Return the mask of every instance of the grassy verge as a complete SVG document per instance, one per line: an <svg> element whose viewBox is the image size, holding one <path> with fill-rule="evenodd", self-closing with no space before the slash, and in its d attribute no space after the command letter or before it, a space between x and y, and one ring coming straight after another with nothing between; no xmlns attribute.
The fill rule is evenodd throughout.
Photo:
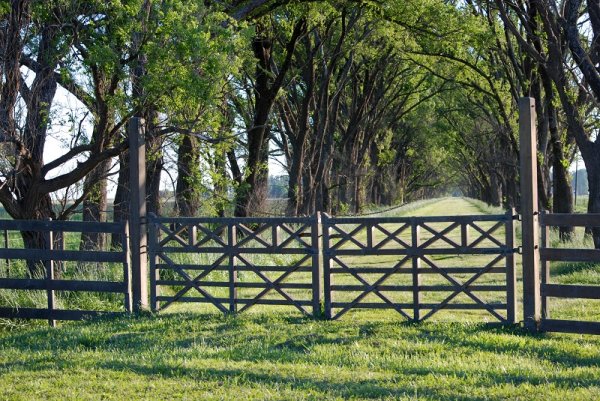
<svg viewBox="0 0 600 401"><path fill-rule="evenodd" d="M415 399L424 400L502 400L511 399L534 400L592 400L600 393L600 339L559 335L531 336L514 329L455 323L428 323L417 325L399 322L395 315L382 311L371 319L358 319L330 322L309 320L286 314L258 313L229 318L213 314L173 314L72 324L56 329L28 329L6 333L0 337L0 392L3 399L25 400L38 399L94 399L285 400Z"/></svg>
<svg viewBox="0 0 600 401"><path fill-rule="evenodd" d="M0 328L0 399L21 400L105 399L242 400L441 400L593 400L600 394L600 337L556 334L530 335L514 327L497 327L482 323L481 315L454 311L422 324L407 323L393 311L353 311L336 322L306 319L290 309L257 308L237 317L225 316L204 306L192 314L187 304L161 314L62 324L57 329L35 326ZM482 211L478 204L465 200L450 198L406 212L418 214L470 214ZM591 318L597 313L592 308L557 304L557 312L572 313L581 318ZM582 270L555 267L556 280L564 280ZM447 258L448 265L462 263L459 259Z"/></svg>

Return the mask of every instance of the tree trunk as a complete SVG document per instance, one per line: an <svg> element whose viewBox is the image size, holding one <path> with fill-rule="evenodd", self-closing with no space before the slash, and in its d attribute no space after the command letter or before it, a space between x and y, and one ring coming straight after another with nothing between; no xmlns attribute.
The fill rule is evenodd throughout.
<svg viewBox="0 0 600 401"><path fill-rule="evenodd" d="M129 201L130 197L129 168L129 152L126 152L119 156L119 168L118 183L113 204L113 222L122 222L127 221L129 217L130 205ZM121 236L115 234L111 239L111 247L114 249L120 249L123 245Z"/></svg>
<svg viewBox="0 0 600 401"><path fill-rule="evenodd" d="M271 64L271 41L265 38L256 38L253 43L254 54L257 59L255 86L255 109L252 127L248 131L248 156L246 164L247 176L243 185L239 186L236 199L235 216L240 217L250 216L254 211L264 209L267 192L268 170L268 143L270 131L268 127L268 121L274 98L270 85L272 73Z"/></svg>
<svg viewBox="0 0 600 401"><path fill-rule="evenodd" d="M90 173L86 177L84 185L84 192L90 193L83 203L83 213L82 220L86 222L106 222L107 196L107 181L106 176L110 167L110 159L103 162ZM104 248L105 240L105 234L98 233L85 232L81 234L80 250L100 250Z"/></svg>
<svg viewBox="0 0 600 401"><path fill-rule="evenodd" d="M197 175L199 172L199 147L197 138L190 135L184 135L181 139L181 143L179 147L177 164L178 172L178 176L176 186L175 203L176 212L179 217L192 217L197 215L200 207L200 202L196 180Z"/></svg>
<svg viewBox="0 0 600 401"><path fill-rule="evenodd" d="M590 144L584 149L580 148L587 172L588 176L589 193L588 208L588 213L600 213L600 150L598 144ZM586 231L592 231L592 233L595 249L600 249L600 227L596 227Z"/></svg>

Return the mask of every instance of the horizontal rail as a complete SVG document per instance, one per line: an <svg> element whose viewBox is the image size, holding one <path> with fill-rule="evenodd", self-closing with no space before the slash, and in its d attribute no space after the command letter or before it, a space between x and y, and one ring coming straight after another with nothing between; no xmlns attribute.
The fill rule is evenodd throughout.
<svg viewBox="0 0 600 401"><path fill-rule="evenodd" d="M203 218L187 217L179 217L175 218L165 217L148 217L148 224L162 224L166 225L173 224L179 224L183 226L210 224L216 224L220 226L235 225L241 224L245 225L250 224L268 224L272 225L283 224L309 224L316 221L316 217L266 217L262 218L248 217L234 217L230 218L224 217Z"/></svg>
<svg viewBox="0 0 600 401"><path fill-rule="evenodd" d="M112 317L124 315L124 312L108 312L96 311L74 310L68 310L29 308L20 308L16 309L10 308L0 308L0 318L37 319L68 320L80 320L88 318L103 316L108 316Z"/></svg>
<svg viewBox="0 0 600 401"><path fill-rule="evenodd" d="M293 289L312 289L312 283L283 283L271 284L264 282L237 282L232 285L237 288L254 288L263 289L270 288ZM230 282L202 281L196 281L194 284L200 287L212 287L229 288L231 284ZM189 285L190 282L178 280L157 280L155 285L172 286L184 286Z"/></svg>
<svg viewBox="0 0 600 401"><path fill-rule="evenodd" d="M265 266L255 265L251 267L249 266L241 266L239 265L235 267L235 271L252 272L256 270L263 272L286 272L290 271L299 272L312 272L312 266L291 267L287 266ZM221 265L214 267L207 265L200 265L178 264L174 267L167 264L156 264L156 269L165 270L180 270L203 271L211 270L212 271L229 271L229 265Z"/></svg>
<svg viewBox="0 0 600 401"><path fill-rule="evenodd" d="M361 249L335 249L331 248L323 253L327 256L371 256L375 255L390 256L416 256L439 255L488 255L509 254L516 251L507 247L489 248L472 248L466 247L444 248L424 248L384 249L368 248L366 247Z"/></svg>
<svg viewBox="0 0 600 401"><path fill-rule="evenodd" d="M547 297L564 298L598 299L600 299L600 286L571 285L549 284L542 284L542 295Z"/></svg>
<svg viewBox="0 0 600 401"><path fill-rule="evenodd" d="M578 262L600 262L600 249L574 249L552 248L542 248L540 251L540 256L543 261L555 261Z"/></svg>
<svg viewBox="0 0 600 401"><path fill-rule="evenodd" d="M171 247L162 246L155 250L156 253L199 253L235 255L240 254L263 254L270 253L308 255L314 254L317 252L313 248L309 247L287 248L276 246L247 248L245 247L231 247L227 246L221 247L195 247L191 246Z"/></svg>
<svg viewBox="0 0 600 401"><path fill-rule="evenodd" d="M0 289L25 290L42 290L71 291L101 292L110 293L126 293L127 289L124 283L120 282L86 281L56 280L34 279L14 279L0 278Z"/></svg>
<svg viewBox="0 0 600 401"><path fill-rule="evenodd" d="M600 227L600 214L577 214L555 213L543 213L540 218L540 224L543 226L561 226L584 227Z"/></svg>
<svg viewBox="0 0 600 401"><path fill-rule="evenodd" d="M123 262L126 257L122 251L118 252L98 251L79 251L59 250L37 249L12 249L0 248L0 259L40 260L67 261L94 262Z"/></svg>
<svg viewBox="0 0 600 401"><path fill-rule="evenodd" d="M344 224L365 224L374 225L396 223L409 223L413 224L428 223L455 223L468 224L474 222L503 222L507 221L511 218L505 214L499 215L475 215L453 216L439 216L417 217L337 217L327 218L323 217L323 220L327 226Z"/></svg>
<svg viewBox="0 0 600 401"><path fill-rule="evenodd" d="M289 306L294 306L294 304L287 300L271 299L259 299L257 300L250 297L246 298L240 298L236 299L236 303L241 305L252 304L268 305ZM181 297L176 300L177 302L186 303L214 303L213 301L219 302L226 305L230 300L229 298L215 298L211 299L200 297ZM312 300L296 300L295 298L294 303L303 306L312 306ZM157 301L162 302L169 302L174 300L174 297L164 296L157 296Z"/></svg>
<svg viewBox="0 0 600 401"><path fill-rule="evenodd" d="M540 331L561 332L566 333L591 334L600 335L600 322L589 322L569 320L542 319L540 326Z"/></svg>
<svg viewBox="0 0 600 401"><path fill-rule="evenodd" d="M491 292L500 291L506 291L507 287L504 285L470 285L463 289L460 285L423 285L418 287L418 291L444 292L461 290L462 291L487 291ZM343 292L344 291L366 291L372 289L376 289L380 291L400 292L405 291L414 291L415 287L411 285L380 285L376 286L354 285L331 285L331 290Z"/></svg>
<svg viewBox="0 0 600 401"><path fill-rule="evenodd" d="M482 305L473 303L474 304L468 304L459 303L455 304L446 304L440 309L457 310L485 310L489 309L500 310L506 309L507 305L503 303ZM390 309L390 305L384 302L378 303L371 303L363 302L355 304L348 302L332 302L332 308L344 308L352 306L352 308L369 309ZM439 307L440 303L419 303L419 309L435 309ZM394 306L401 308L414 308L414 303L394 303Z"/></svg>
<svg viewBox="0 0 600 401"><path fill-rule="evenodd" d="M461 268L452 268L440 267L439 269L427 268L420 268L416 270L420 274L433 274L438 275L440 274L440 270L446 273L461 273L468 274L479 273L486 268L469 267ZM390 267L350 267L350 270L355 273L374 274L384 274L389 272L394 268ZM407 266L396 271L392 274L402 274L411 275L415 273L411 268L410 261L407 261ZM485 274L506 274L506 267L494 267L486 270ZM336 268L338 267L329 269L331 273L336 274L345 273L350 274L346 268Z"/></svg>
<svg viewBox="0 0 600 401"><path fill-rule="evenodd" d="M76 232L104 233L119 234L124 233L124 223L116 222L111 223L107 222L86 222L74 221L52 220L2 220L0 222L0 230L36 231L53 231Z"/></svg>

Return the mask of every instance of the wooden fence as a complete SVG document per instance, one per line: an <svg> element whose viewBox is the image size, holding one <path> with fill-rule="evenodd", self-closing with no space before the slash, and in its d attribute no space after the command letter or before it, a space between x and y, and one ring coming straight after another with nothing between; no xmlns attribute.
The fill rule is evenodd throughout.
<svg viewBox="0 0 600 401"><path fill-rule="evenodd" d="M8 239L5 247L0 249L0 260L5 260L7 264L12 260L34 261L43 263L44 278L22 278L8 277L0 278L0 289L25 291L38 290L45 291L47 296L47 306L43 308L0 307L0 318L48 319L52 326L56 320L75 320L107 313L90 310L64 310L56 308L56 291L115 293L123 294L124 309L130 312L132 307L130 277L130 267L128 241L128 225L123 223L93 223L85 222L0 220L0 231L4 231L7 239L10 231L23 232L38 232L44 237L45 249L31 249L8 247ZM113 263L122 264L123 280L118 282L108 281L94 281L62 279L56 276L58 265L67 262L78 262ZM56 246L60 241L55 241L55 237L64 238L69 233L83 233L104 233L122 236L124 247L121 251L100 251L65 250L64 245Z"/></svg>
<svg viewBox="0 0 600 401"><path fill-rule="evenodd" d="M323 217L325 310L326 317L335 319L355 308L392 308L409 320L420 321L427 319L442 309L484 310L502 322L516 323L516 268L514 255L515 213L511 211L503 215L454 216L448 217L336 218ZM491 274L505 275L505 284L477 284L482 277ZM443 266L443 260L459 255L481 265L464 265L465 261ZM503 301L488 302L482 297L482 293L488 294L499 293ZM431 277L430 284L423 283L425 275ZM347 284L349 278L354 280L353 284ZM352 259L353 265L349 264L346 258ZM462 293L462 301L456 302ZM343 284L336 283L343 279ZM336 297L343 298L336 302ZM348 300L347 294L352 294Z"/></svg>
<svg viewBox="0 0 600 401"><path fill-rule="evenodd" d="M581 262L600 263L600 249L551 248L549 241L549 232L551 227L600 227L600 214L554 214L542 213L540 217L541 237L540 257L541 261L541 301L542 315L540 323L540 330L547 331L596 334L600 334L600 322L596 322L556 319L551 319L548 298L573 299L589 299L600 300L600 286L568 284L556 284L551 282L550 263L554 261L563 262Z"/></svg>
<svg viewBox="0 0 600 401"><path fill-rule="evenodd" d="M393 308L408 319L419 321L430 317L442 309L482 309L503 322L515 322L516 316L514 241L514 211L504 215L406 218L330 218L324 215L305 218L163 218L149 216L149 248L151 279L151 305L153 310L162 310L177 302L210 303L225 313L242 312L257 304L292 306L307 315L320 315L323 298L325 317L338 318L352 308ZM436 259L443 255L484 256L490 258L480 266L442 266ZM392 265L375 267L351 266L343 260L345 256L370 258L385 257L394 259ZM477 280L492 273L505 276L504 284L476 284ZM447 294L435 303L422 301L422 295L432 292ZM434 275L446 283L427 285L421 282L424 275ZM410 300L394 300L388 294L409 292ZM485 301L482 294L499 293L502 301ZM281 262L265 262L274 255L289 259ZM410 277L410 283L395 283L397 276ZM344 302L343 297L354 292L359 292L353 299ZM460 303L452 302L462 294L468 299ZM380 302L367 301L372 293ZM339 296L342 300L334 301Z"/></svg>
<svg viewBox="0 0 600 401"><path fill-rule="evenodd" d="M319 256L319 223L316 217L302 218L161 218L150 215L149 219L150 295L151 306L154 311L162 310L177 302L210 303L225 313L245 311L255 305L286 305L295 307L306 315L317 315L320 309L321 279ZM287 259L283 262L272 261L273 255ZM241 274L245 280L239 280Z"/></svg>

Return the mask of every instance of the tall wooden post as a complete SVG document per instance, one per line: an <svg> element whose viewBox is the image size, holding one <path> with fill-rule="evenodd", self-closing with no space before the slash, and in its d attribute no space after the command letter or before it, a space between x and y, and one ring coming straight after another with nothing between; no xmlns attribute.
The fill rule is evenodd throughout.
<svg viewBox="0 0 600 401"><path fill-rule="evenodd" d="M148 282L147 249L146 210L146 179L145 146L144 119L135 117L130 119L128 126L130 161L129 165L130 171L130 206L129 225L132 257L131 258L133 311L138 312L148 308Z"/></svg>
<svg viewBox="0 0 600 401"><path fill-rule="evenodd" d="M540 283L539 223L538 191L537 178L537 143L535 99L531 98L520 98L519 103L520 162L521 196L523 267L523 303L525 327L532 331L536 331L540 322L541 310Z"/></svg>

